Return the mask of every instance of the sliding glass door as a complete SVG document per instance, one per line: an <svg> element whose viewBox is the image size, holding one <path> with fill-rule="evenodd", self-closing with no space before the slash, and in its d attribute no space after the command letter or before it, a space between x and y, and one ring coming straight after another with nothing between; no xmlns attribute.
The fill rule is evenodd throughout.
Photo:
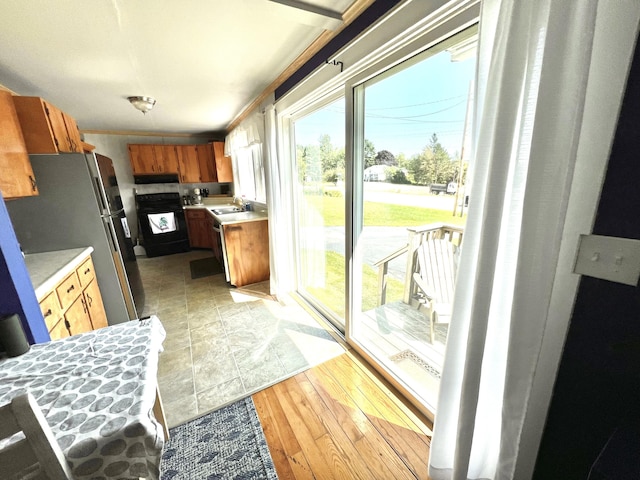
<svg viewBox="0 0 640 480"><path fill-rule="evenodd" d="M455 278L455 258L464 232L467 159L464 155L470 90L475 64L475 29L455 36L423 53L353 87L354 135L354 217L353 294L349 341L357 346L431 410L435 411L440 374L448 330L451 297Z"/></svg>
<svg viewBox="0 0 640 480"><path fill-rule="evenodd" d="M344 332L345 304L345 183L345 129L344 96L317 107L310 113L303 113L292 121L295 150L296 173L295 186L296 261L298 280L298 292L338 328Z"/></svg>
<svg viewBox="0 0 640 480"><path fill-rule="evenodd" d="M388 59L388 66L374 65L355 76L335 94L305 105L286 119L295 167L293 189L296 280L297 293L341 331L352 346L371 361L389 379L425 410L435 412L441 371L446 344L457 260L462 242L470 188L467 181L471 95L478 27L474 26L452 36L410 58ZM450 295L446 298L430 288L437 283L446 286ZM443 240L434 254L431 240ZM438 266L444 258L448 264Z"/></svg>

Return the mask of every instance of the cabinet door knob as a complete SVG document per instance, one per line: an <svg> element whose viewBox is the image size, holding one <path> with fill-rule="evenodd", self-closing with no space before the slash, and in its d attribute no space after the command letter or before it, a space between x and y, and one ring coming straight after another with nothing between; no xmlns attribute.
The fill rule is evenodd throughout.
<svg viewBox="0 0 640 480"><path fill-rule="evenodd" d="M88 303L89 309L92 305L92 299L90 295L88 294L86 294L88 301Z"/></svg>
<svg viewBox="0 0 640 480"><path fill-rule="evenodd" d="M72 285L67 289L67 293L69 293L75 289L75 287L76 286Z"/></svg>
<svg viewBox="0 0 640 480"><path fill-rule="evenodd" d="M82 298L81 301L83 308L84 313L87 314L88 314L87 306L86 302L84 298Z"/></svg>
<svg viewBox="0 0 640 480"><path fill-rule="evenodd" d="M85 275L89 273L91 270L90 268L87 268L84 272Z"/></svg>
<svg viewBox="0 0 640 480"><path fill-rule="evenodd" d="M52 311L53 310L49 309L44 313L44 316L45 318L51 315L52 315Z"/></svg>

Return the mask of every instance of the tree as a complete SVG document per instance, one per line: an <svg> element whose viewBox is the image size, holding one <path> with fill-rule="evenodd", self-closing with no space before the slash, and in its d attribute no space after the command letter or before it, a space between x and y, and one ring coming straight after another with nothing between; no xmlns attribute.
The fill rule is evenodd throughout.
<svg viewBox="0 0 640 480"><path fill-rule="evenodd" d="M397 160L391 152L387 150L381 150L376 154L375 159L375 164L382 165L393 166L397 166L398 164Z"/></svg>
<svg viewBox="0 0 640 480"><path fill-rule="evenodd" d="M366 139L364 141L364 169L365 169L376 164L376 152L374 144L370 140Z"/></svg>
<svg viewBox="0 0 640 480"><path fill-rule="evenodd" d="M386 168L387 181L390 183L401 184L406 184L410 183L406 175L404 170L395 166L391 166Z"/></svg>
<svg viewBox="0 0 640 480"><path fill-rule="evenodd" d="M455 167L448 153L438 140L436 133L433 133L430 142L429 147L433 155L431 160L430 171L432 180L431 183L447 183L453 180L454 173L453 168Z"/></svg>
<svg viewBox="0 0 640 480"><path fill-rule="evenodd" d="M312 145L308 146L296 145L296 153L298 177L301 182L316 182L322 180L322 173L319 149L317 145Z"/></svg>
<svg viewBox="0 0 640 480"><path fill-rule="evenodd" d="M425 185L436 183L447 183L455 179L456 164L451 159L447 151L439 142L436 133L431 136L429 144L419 155L412 156L408 163L407 169L412 177L414 182Z"/></svg>

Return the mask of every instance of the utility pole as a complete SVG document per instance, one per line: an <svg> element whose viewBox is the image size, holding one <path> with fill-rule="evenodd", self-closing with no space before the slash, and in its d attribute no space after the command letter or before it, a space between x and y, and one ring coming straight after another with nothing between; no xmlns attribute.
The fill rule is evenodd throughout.
<svg viewBox="0 0 640 480"><path fill-rule="evenodd" d="M473 106L473 89L474 81L471 79L469 87L467 105L465 116L461 151L460 155L459 166L458 179L452 216L456 216L458 207L458 203L460 196L460 192L462 188L462 184L464 163L465 144L467 143L468 128L469 120ZM460 212L459 216L463 217L465 193L463 190L462 199L462 203L460 206Z"/></svg>

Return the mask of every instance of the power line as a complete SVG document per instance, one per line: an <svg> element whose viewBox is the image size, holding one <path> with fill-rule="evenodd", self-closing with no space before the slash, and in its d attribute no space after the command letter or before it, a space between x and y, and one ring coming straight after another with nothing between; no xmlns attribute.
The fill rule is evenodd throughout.
<svg viewBox="0 0 640 480"><path fill-rule="evenodd" d="M450 110L460 105L466 101L464 100L450 106L436 111L418 115L408 116L397 116L399 117L391 116L387 116L376 114L368 114L365 111L365 117L383 118L398 119L406 120L434 115L440 113Z"/></svg>
<svg viewBox="0 0 640 480"><path fill-rule="evenodd" d="M373 111L384 110L398 109L407 108L412 108L418 106L430 105L433 104L463 98L467 96L466 94L462 94L454 97L450 97L445 99L435 100L435 101L416 104L404 105L405 106L388 107L370 108L369 110Z"/></svg>

